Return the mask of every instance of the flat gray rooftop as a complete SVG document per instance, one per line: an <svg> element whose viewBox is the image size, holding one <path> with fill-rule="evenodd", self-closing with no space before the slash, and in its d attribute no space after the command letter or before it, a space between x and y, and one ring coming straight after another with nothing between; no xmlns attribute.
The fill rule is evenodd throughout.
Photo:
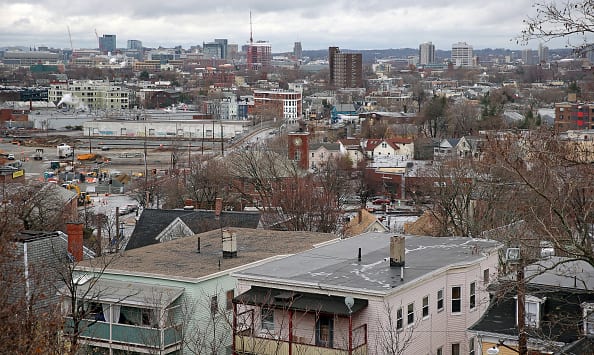
<svg viewBox="0 0 594 355"><path fill-rule="evenodd" d="M367 233L362 235L346 239L285 258L234 273L238 278L245 277L251 279L264 279L282 284L296 284L308 286L323 286L383 294L414 280L451 265L461 265L477 261L499 248L501 244L492 240L465 238L446 238L405 236L405 257L404 280L400 279L400 267L390 267L390 238L394 233ZM362 259L358 262L358 248L361 248Z"/></svg>

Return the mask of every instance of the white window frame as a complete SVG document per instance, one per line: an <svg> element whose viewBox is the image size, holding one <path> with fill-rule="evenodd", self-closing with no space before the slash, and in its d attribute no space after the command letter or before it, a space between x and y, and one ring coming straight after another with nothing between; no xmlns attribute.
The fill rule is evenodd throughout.
<svg viewBox="0 0 594 355"><path fill-rule="evenodd" d="M444 290L443 288L437 291L437 300L436 305L438 313L439 312L443 311L444 307ZM441 302L441 306L440 308L440 304Z"/></svg>
<svg viewBox="0 0 594 355"><path fill-rule="evenodd" d="M525 312L524 311L525 317L525 324L526 326L538 328L540 325L540 321L542 317L543 309L544 304L546 300L546 297L541 298L534 296L530 295L526 295L524 304ZM531 304L536 305L535 310L536 308L536 314L534 315L535 319L533 321L531 316L532 312L529 312L528 308L529 308ZM516 326L518 323L518 303L517 296L513 296L516 300Z"/></svg>
<svg viewBox="0 0 594 355"><path fill-rule="evenodd" d="M407 326L411 326L413 325L415 321L414 308L414 302L412 302L407 305ZM411 305L412 307L412 312L411 309ZM411 319L411 315L412 317L412 322Z"/></svg>
<svg viewBox="0 0 594 355"><path fill-rule="evenodd" d="M451 313L454 314L458 314L462 313L462 286L452 286L450 289L451 299L450 297ZM458 298L454 298L454 288L458 288L459 290L459 294ZM454 311L454 303L455 301L459 302L459 309L458 311Z"/></svg>
<svg viewBox="0 0 594 355"><path fill-rule="evenodd" d="M399 330L403 329L403 309L404 308L400 307L397 309L396 316L396 329Z"/></svg>
<svg viewBox="0 0 594 355"><path fill-rule="evenodd" d="M429 318L430 307L429 306L429 295L427 295L423 297L422 302L422 315L423 319Z"/></svg>

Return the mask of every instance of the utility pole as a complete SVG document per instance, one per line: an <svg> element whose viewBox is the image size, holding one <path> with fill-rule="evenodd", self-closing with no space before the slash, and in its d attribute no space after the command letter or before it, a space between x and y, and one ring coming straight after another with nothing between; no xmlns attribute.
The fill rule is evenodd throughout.
<svg viewBox="0 0 594 355"><path fill-rule="evenodd" d="M517 290L518 312L518 349L520 355L528 355L527 343L527 339L525 319L525 300L526 296L524 270L524 264L523 259L520 251L520 261L517 265Z"/></svg>

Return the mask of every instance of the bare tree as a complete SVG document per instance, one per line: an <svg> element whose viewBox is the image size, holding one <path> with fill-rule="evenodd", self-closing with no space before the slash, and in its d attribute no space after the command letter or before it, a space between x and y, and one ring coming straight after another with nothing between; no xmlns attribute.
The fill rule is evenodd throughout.
<svg viewBox="0 0 594 355"><path fill-rule="evenodd" d="M410 326L403 326L404 313L404 307L397 308L384 301L384 312L382 312L381 317L378 321L378 327L377 348L382 350L382 353L390 355L402 355L411 344L413 340L414 331L418 324L414 323Z"/></svg>
<svg viewBox="0 0 594 355"><path fill-rule="evenodd" d="M62 188L51 184L31 182L26 184L10 183L4 183L0 184L0 194L4 202L0 208L0 214L3 216L0 219L0 235L8 235L16 231L24 229L35 230L64 230L65 222L69 219L77 219L76 209L70 209L63 207L69 203L64 200L56 190Z"/></svg>
<svg viewBox="0 0 594 355"><path fill-rule="evenodd" d="M524 21L524 28L517 38L517 41L525 43L532 39L537 39L547 41L560 38L566 38L569 46L581 49L591 49L590 45L587 40L587 35L594 33L594 2L590 0L568 0L561 3L546 1L540 1L532 5L536 10L535 16L528 16ZM570 41L573 39L582 39L581 43L574 44Z"/></svg>

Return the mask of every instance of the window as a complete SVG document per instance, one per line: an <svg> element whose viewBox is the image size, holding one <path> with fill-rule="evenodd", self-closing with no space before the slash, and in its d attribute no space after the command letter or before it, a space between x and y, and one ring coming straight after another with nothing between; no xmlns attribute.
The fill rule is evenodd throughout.
<svg viewBox="0 0 594 355"><path fill-rule="evenodd" d="M412 325L414 322L414 303L410 303L407 307L407 323L408 325Z"/></svg>
<svg viewBox="0 0 594 355"><path fill-rule="evenodd" d="M402 308L398 308L397 311L396 322L396 326L397 330L399 330L403 328L403 312Z"/></svg>
<svg viewBox="0 0 594 355"><path fill-rule="evenodd" d="M451 288L451 312L453 313L457 313L461 312L461 288L460 286L456 286Z"/></svg>
<svg viewBox="0 0 594 355"><path fill-rule="evenodd" d="M475 355L475 339L474 337L469 339L469 355Z"/></svg>
<svg viewBox="0 0 594 355"><path fill-rule="evenodd" d="M453 343L451 346L451 354L454 355L460 355L460 344L458 343Z"/></svg>
<svg viewBox="0 0 594 355"><path fill-rule="evenodd" d="M437 310L439 311L443 310L444 305L443 294L443 289L439 289L437 293Z"/></svg>
<svg viewBox="0 0 594 355"><path fill-rule="evenodd" d="M489 273L489 269L485 269L483 272L483 284L486 285L489 283L489 279L490 275Z"/></svg>
<svg viewBox="0 0 594 355"><path fill-rule="evenodd" d="M264 307L261 310L261 327L262 331L266 331L270 332L274 331L274 310L270 308Z"/></svg>
<svg viewBox="0 0 594 355"><path fill-rule="evenodd" d="M234 290L228 290L226 293L226 309L229 310L233 309L233 302L234 294Z"/></svg>
<svg viewBox="0 0 594 355"><path fill-rule="evenodd" d="M333 348L333 323L334 319L330 316L319 316L316 322L316 345L319 346Z"/></svg>
<svg viewBox="0 0 594 355"><path fill-rule="evenodd" d="M436 355L443 355L443 348L441 347L439 347L436 352Z"/></svg>
<svg viewBox="0 0 594 355"><path fill-rule="evenodd" d="M218 298L215 294L215 296L212 296L210 302L210 307L211 315L215 315L217 313L218 309Z"/></svg>
<svg viewBox="0 0 594 355"><path fill-rule="evenodd" d="M539 327L539 324L542 312L541 313L541 308L546 300L546 297L540 298L531 295L527 295L525 301L524 307L525 311L525 322L526 326L535 327ZM516 325L518 318L518 307L517 296L516 299Z"/></svg>
<svg viewBox="0 0 594 355"><path fill-rule="evenodd" d="M471 282L470 285L469 304L470 309L474 309L476 305L476 282Z"/></svg>
<svg viewBox="0 0 594 355"><path fill-rule="evenodd" d="M424 318L429 316L429 296L424 296L426 297L423 297L422 315L423 317Z"/></svg>

